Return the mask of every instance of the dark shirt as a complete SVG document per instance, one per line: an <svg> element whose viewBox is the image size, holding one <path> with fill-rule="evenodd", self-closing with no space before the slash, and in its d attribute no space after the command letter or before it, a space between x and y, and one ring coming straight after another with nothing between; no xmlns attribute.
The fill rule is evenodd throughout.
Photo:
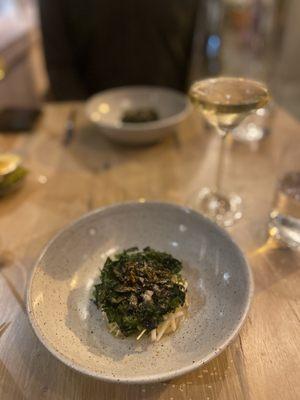
<svg viewBox="0 0 300 400"><path fill-rule="evenodd" d="M84 98L96 92L116 86L140 84L168 86L180 90L185 90L188 72L190 66L192 45L196 18L200 1L196 0L40 0L40 8L45 55L52 92L56 99L71 99Z"/></svg>

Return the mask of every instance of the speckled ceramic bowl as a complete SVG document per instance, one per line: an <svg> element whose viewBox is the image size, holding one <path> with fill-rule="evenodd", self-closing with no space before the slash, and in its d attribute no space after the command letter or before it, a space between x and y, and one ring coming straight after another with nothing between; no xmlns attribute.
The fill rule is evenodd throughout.
<svg viewBox="0 0 300 400"><path fill-rule="evenodd" d="M86 107L86 114L89 120L98 126L100 131L110 139L116 142L133 145L148 144L154 143L175 132L178 128L180 123L187 117L191 110L191 107L187 96L170 88L153 86L130 86L110 89L102 92L91 97L88 101ZM157 121L146 122L142 123L122 123L121 118L127 109L151 108L157 111L160 117Z"/></svg>
<svg viewBox="0 0 300 400"><path fill-rule="evenodd" d="M81 372L104 380L134 383L142 383L165 380L188 372L200 366L220 353L236 335L246 317L253 289L250 271L241 252L226 232L207 219L193 211L176 205L150 203L126 203L97 210L83 217L63 230L49 243L36 264L28 290L27 306L31 323L41 342L58 358L69 366ZM188 288L190 304L188 317L174 334L164 337L160 342L152 343L146 338L138 342L133 338L117 339L108 332L102 316L90 300L92 288L99 275L99 271L108 255L132 246L144 247L149 245L155 249L169 252L184 262L183 273L189 284Z"/></svg>

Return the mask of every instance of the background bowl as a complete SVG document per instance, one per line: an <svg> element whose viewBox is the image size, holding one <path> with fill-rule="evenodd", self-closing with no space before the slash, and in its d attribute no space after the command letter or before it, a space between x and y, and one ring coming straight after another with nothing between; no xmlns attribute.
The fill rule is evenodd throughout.
<svg viewBox="0 0 300 400"><path fill-rule="evenodd" d="M126 203L95 211L83 217L58 234L45 249L35 267L29 287L27 303L30 320L38 337L55 356L74 369L103 380L136 383L166 380L197 368L221 352L238 332L247 314L252 292L252 281L250 271L241 252L226 232L207 219L193 211L182 207L164 203ZM175 333L165 337L160 342L152 343L146 338L137 343L135 337L120 339L113 337L108 331L103 317L91 301L92 288L99 276L99 270L107 257L121 250L134 246L142 248L149 245L155 249L168 252L184 262L183 275L188 280L189 316Z"/></svg>
<svg viewBox="0 0 300 400"><path fill-rule="evenodd" d="M191 108L187 96L179 92L168 88L147 86L144 87L135 86L131 87L124 87L107 90L95 95L88 100L86 107L86 113L89 120L96 124L104 135L117 142L131 144L149 144L160 140L177 129L180 122L184 120L188 114ZM158 112L160 119L156 121L143 123L123 123L121 120L125 110L145 107L150 107L154 109Z"/></svg>

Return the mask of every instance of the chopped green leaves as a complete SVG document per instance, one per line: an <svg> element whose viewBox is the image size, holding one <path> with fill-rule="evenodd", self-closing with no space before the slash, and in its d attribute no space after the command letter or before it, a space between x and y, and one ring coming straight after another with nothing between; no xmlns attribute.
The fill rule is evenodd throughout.
<svg viewBox="0 0 300 400"><path fill-rule="evenodd" d="M156 110L152 108L148 107L144 107L144 108L131 109L127 110L123 113L122 120L123 123L143 123L148 122L155 121L159 119L159 116Z"/></svg>
<svg viewBox="0 0 300 400"><path fill-rule="evenodd" d="M183 305L185 301L186 290L184 286L184 281L179 273L182 268L182 263L170 255L164 252L159 252L147 247L141 251L135 247L126 250L116 255L114 259L108 258L105 263L100 276L100 284L95 285L94 290L94 301L97 307L105 312L110 323L115 322L118 326L121 332L126 336L146 329L148 333L159 325L163 320L164 315L174 312L176 308Z"/></svg>

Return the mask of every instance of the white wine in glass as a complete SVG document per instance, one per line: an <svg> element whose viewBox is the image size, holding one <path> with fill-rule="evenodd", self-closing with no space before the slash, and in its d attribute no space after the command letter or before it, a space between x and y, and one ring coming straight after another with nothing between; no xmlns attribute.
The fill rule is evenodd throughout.
<svg viewBox="0 0 300 400"><path fill-rule="evenodd" d="M197 81L190 87L189 96L195 108L201 112L209 123L215 127L221 138L221 143L217 168L215 185L214 189L204 188L198 191L191 200L190 204L193 208L197 209L221 225L225 226L229 226L242 216L241 209L241 200L239 196L235 195L226 196L223 192L221 185L226 138L230 132L240 124L242 120L252 112L265 106L269 100L268 90L264 84L253 80L241 78L227 77L218 77Z"/></svg>

